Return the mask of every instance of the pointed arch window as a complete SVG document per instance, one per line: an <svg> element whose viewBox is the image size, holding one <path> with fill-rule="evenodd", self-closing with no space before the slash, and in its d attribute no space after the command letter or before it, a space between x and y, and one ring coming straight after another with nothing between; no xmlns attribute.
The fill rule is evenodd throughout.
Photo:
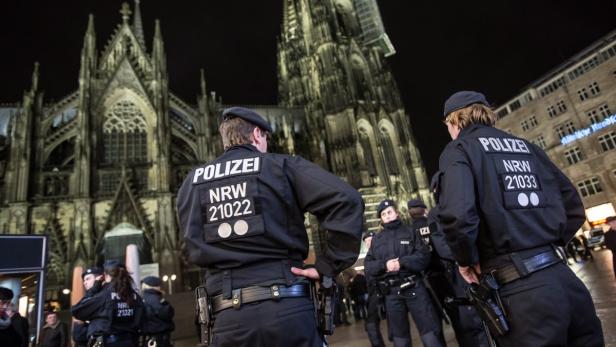
<svg viewBox="0 0 616 347"><path fill-rule="evenodd" d="M117 103L106 113L103 128L103 158L104 162L109 164L126 162L135 163L140 163L147 162L147 142L146 123L145 118L140 109L132 102L128 100L124 100Z"/></svg>
<svg viewBox="0 0 616 347"><path fill-rule="evenodd" d="M380 128L380 134L382 145L383 154L385 161L388 173L391 175L395 175L399 174L399 170L397 161L395 155L396 151L390 130L384 127Z"/></svg>

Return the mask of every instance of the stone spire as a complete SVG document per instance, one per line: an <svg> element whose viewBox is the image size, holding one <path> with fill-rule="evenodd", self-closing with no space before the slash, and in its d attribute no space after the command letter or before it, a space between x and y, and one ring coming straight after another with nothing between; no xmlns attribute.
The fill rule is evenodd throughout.
<svg viewBox="0 0 616 347"><path fill-rule="evenodd" d="M139 43L145 48L145 41L143 28L141 15L140 10L140 0L135 0L135 4L133 22L132 28L135 36Z"/></svg>
<svg viewBox="0 0 616 347"><path fill-rule="evenodd" d="M152 53L154 68L159 70L161 73L165 74L166 70L166 61L165 57L164 46L160 25L160 22L157 18L155 21L155 31L153 41L152 49Z"/></svg>
<svg viewBox="0 0 616 347"><path fill-rule="evenodd" d="M131 13L130 6L129 7L128 3L124 2L119 12L122 16L123 22L126 23L127 23Z"/></svg>

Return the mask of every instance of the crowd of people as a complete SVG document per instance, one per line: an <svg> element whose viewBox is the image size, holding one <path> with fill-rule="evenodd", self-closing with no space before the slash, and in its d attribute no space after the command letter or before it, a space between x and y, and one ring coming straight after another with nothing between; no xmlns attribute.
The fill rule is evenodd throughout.
<svg viewBox="0 0 616 347"><path fill-rule="evenodd" d="M452 139L440 157L439 170L430 183L436 204L428 212L424 201L414 199L407 202L408 217L403 215L393 199L382 200L377 209L382 231L362 233L364 205L360 194L343 180L299 156L268 153L268 138L274 129L255 111L237 106L223 111L219 129L225 151L216 160L190 171L177 196L178 216L190 261L205 269L205 279L198 313L202 343L218 347L227 346L323 346L334 325L349 324L351 311L356 322L362 320L372 346L384 346L385 337L397 347L411 347L410 316L414 321L424 346L446 346L442 321L451 323L459 346L568 346L603 346L603 331L587 288L566 265L558 251L570 241L585 220L584 209L576 189L539 147L493 127L496 117L483 94L464 90L453 95L445 102L443 118ZM116 261L107 261L103 269L92 267L83 272L85 296L70 309L75 320L72 337L77 346L98 347L169 347L174 311L163 295L158 277L144 278L140 294L124 266ZM308 257L309 243L304 224L305 212L315 215L324 232L324 245L311 267L302 263ZM0 337L18 347L22 328L6 313L12 294L1 288ZM65 347L67 336L62 324L50 312L39 340L47 343L44 347ZM364 260L364 273L342 272L357 261L362 240L369 249ZM616 231L606 234L606 243L613 245ZM386 337L381 334L380 321L387 318ZM609 221L614 230L616 218Z"/></svg>
<svg viewBox="0 0 616 347"><path fill-rule="evenodd" d="M174 328L174 309L169 302L165 300L161 286L161 281L158 277L150 276L143 278L140 289L136 287L123 264L117 261L107 261L103 268L89 267L82 274L85 295L80 301L71 307L73 322L70 337L66 324L60 320L57 312L49 311L45 313L45 323L39 334L37 347L106 347L172 347L170 335ZM29 347L30 343L28 321L12 310L13 293L9 288L0 287L0 342L2 347Z"/></svg>

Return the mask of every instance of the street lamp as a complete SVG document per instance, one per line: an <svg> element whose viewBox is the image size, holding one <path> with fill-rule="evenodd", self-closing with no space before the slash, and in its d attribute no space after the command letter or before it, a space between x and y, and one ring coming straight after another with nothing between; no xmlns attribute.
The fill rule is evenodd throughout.
<svg viewBox="0 0 616 347"><path fill-rule="evenodd" d="M172 292L172 282L176 280L177 276L174 274L170 275L172 276L164 275L162 278L163 282L167 282L168 284L168 291L171 296Z"/></svg>

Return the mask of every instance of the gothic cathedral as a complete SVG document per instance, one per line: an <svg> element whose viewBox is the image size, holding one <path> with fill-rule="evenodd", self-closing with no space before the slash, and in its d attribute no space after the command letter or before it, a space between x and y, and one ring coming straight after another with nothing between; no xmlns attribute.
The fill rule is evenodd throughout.
<svg viewBox="0 0 616 347"><path fill-rule="evenodd" d="M219 112L225 107L215 93L207 91L203 71L200 77L201 90L194 104L183 101L169 90L165 51L160 24L156 21L151 50L147 51L139 5L136 0L132 12L127 3L121 9L121 22L103 50L97 50L93 15L89 19L82 47L78 89L57 102L47 104L38 85L39 65L35 64L30 90L25 91L21 104L0 106L0 234L50 234L50 266L47 278L49 291L70 286L72 267L79 265L90 265L115 256L119 235L138 245L142 263L158 263L160 274L179 274L186 286L198 278L197 271L184 261L182 240L175 211L175 194L185 175L193 167L214 158L223 151L217 129ZM271 122L275 131L272 141L275 151L302 155L344 178L362 193L366 202L366 229L377 228L376 205L381 198L392 197L403 207L406 200L419 197L431 203L426 175L398 90L385 58L395 52L384 31L375 0L283 0L283 21L278 46L279 104L255 108ZM310 228L314 245L318 252L320 235L318 228Z"/></svg>

